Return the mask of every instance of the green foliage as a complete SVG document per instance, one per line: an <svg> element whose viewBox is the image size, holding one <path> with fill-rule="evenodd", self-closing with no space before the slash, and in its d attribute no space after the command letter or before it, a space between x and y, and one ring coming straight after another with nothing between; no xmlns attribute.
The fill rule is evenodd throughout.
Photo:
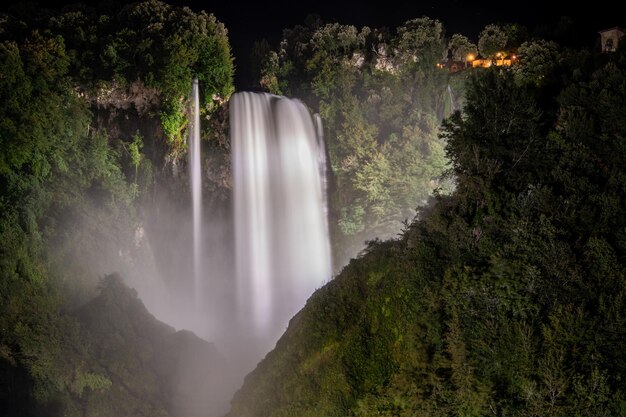
<svg viewBox="0 0 626 417"><path fill-rule="evenodd" d="M481 55L486 58L493 58L496 53L503 51L507 43L508 38L506 33L500 26L491 24L485 27L479 36L478 49Z"/></svg>
<svg viewBox="0 0 626 417"><path fill-rule="evenodd" d="M341 264L366 240L379 236L389 237L397 233L401 221L414 216L416 204L426 200L436 187L446 166L443 143L437 136L439 122L444 113L449 74L436 67L444 54L443 26L440 22L427 18L413 19L402 25L394 37L383 31L337 24L324 24L311 17L307 24L285 32L278 51L267 51L258 74L260 83L273 92L294 95L303 99L314 111L318 111L324 123L325 138L335 182L330 200L335 212L331 220L337 263Z"/></svg>
<svg viewBox="0 0 626 417"><path fill-rule="evenodd" d="M154 76L150 73L145 77L149 80L154 78L154 86L164 93L165 101L162 122L166 136L177 149L184 143L183 131L187 119L185 115L183 101L189 94L191 78L198 77L202 91L203 110L210 111L215 106L214 99L220 97L226 100L233 91L233 64L225 28L214 17L203 12L196 14L187 8L175 9L168 5L156 1L141 4L146 6L130 13L142 23L146 20L154 19L153 7L166 9L157 15L159 20L150 24L164 29L157 34L160 39L150 42L159 52L155 52L159 58L156 62Z"/></svg>
<svg viewBox="0 0 626 417"><path fill-rule="evenodd" d="M158 91L162 126L175 158L181 154L185 147L184 133L186 125L186 101L191 89L191 81L195 76L200 82L203 113L211 113L217 105L214 100L226 99L234 92L233 79L234 67L225 27L212 15L202 12L196 13L186 7L175 7L157 0L149 0L128 5L115 15L99 14L93 10L70 6L61 14L50 19L48 26L53 33L57 33L65 39L73 59L70 66L72 76L81 87L97 95L104 89L128 88L131 84L141 81L147 89L153 88Z"/></svg>
<svg viewBox="0 0 626 417"><path fill-rule="evenodd" d="M184 114L185 107L184 103L181 101L166 103L161 114L161 122L165 136L174 150L174 158L176 158L183 148L185 143L184 130L188 123L188 119Z"/></svg>
<svg viewBox="0 0 626 417"><path fill-rule="evenodd" d="M342 207L340 217L338 221L338 224L342 232L346 235L353 235L362 231L364 227L363 221L363 217L365 213L363 207L360 205L355 205L353 206Z"/></svg>
<svg viewBox="0 0 626 417"><path fill-rule="evenodd" d="M255 42L251 56L252 74L253 79L257 80L260 85L267 90L275 93L280 94L280 91L276 74L279 69L279 61L278 54L271 49L271 45L264 39L260 42Z"/></svg>
<svg viewBox="0 0 626 417"><path fill-rule="evenodd" d="M132 166L135 168L135 176L137 173L138 168L142 162L143 156L141 153L141 149L143 148L143 139L139 133L137 132L133 138L133 141L129 144L128 149L129 154L131 161Z"/></svg>
<svg viewBox="0 0 626 417"><path fill-rule="evenodd" d="M443 25L438 20L434 20L426 17L421 18L413 19L406 22L397 29L398 35L397 43L401 53L398 53L408 61L413 61L426 68L432 68L443 58L444 42L443 36L444 30Z"/></svg>
<svg viewBox="0 0 626 417"><path fill-rule="evenodd" d="M99 390L103 391L109 389L112 384L111 380L105 376L101 374L89 372L84 373L79 371L77 371L73 385L71 387L72 392L81 397L85 389L88 388L93 391L97 391Z"/></svg>
<svg viewBox="0 0 626 417"><path fill-rule="evenodd" d="M138 415L137 404L143 402L132 395L115 399L124 383L134 383L135 393L153 390L153 398L142 409L145 415L165 415L156 375L141 362L145 350L128 362L120 361L108 368L94 350L102 341L91 345L75 317L66 313L93 295L97 271L110 270L120 264L120 252L134 246L134 232L137 225L136 198L146 195L152 184L152 159L162 166L164 154L183 153L186 103L193 75L200 79L204 113L215 112L214 97L228 98L232 91L232 60L225 29L213 16L150 1L100 13L81 5L69 6L62 11L41 13L25 6L26 13L2 16L0 39L0 253L0 408L12 415ZM158 128L161 113L171 149L157 149L165 141ZM122 124L103 126L117 117L134 122L132 131ZM120 342L120 352L132 342L128 339L118 340L115 332L107 335ZM127 319L122 315L116 318L123 323ZM145 129L151 122L154 130Z"/></svg>
<svg viewBox="0 0 626 417"><path fill-rule="evenodd" d="M546 78L549 77L559 64L559 47L555 42L540 40L525 42L519 47L518 51L519 63L513 67L519 82L539 84L546 82Z"/></svg>
<svg viewBox="0 0 626 417"><path fill-rule="evenodd" d="M0 278L0 326L3 330L0 334L0 345L8 348L8 357L20 368L25 368L33 379L34 385L32 395L41 403L51 402L64 387L67 370L63 368L62 354L67 335L72 333L73 323L59 315L59 298L49 279L45 256L47 239L53 232L48 210L55 199L59 197L55 190L58 178L69 170L69 160L87 131L89 116L86 106L77 99L66 80L67 58L62 42L57 38L45 37L35 31L21 44L5 41L0 49L4 56L2 73L7 74L0 88L0 95L8 100L0 110L2 125L0 140L4 149L0 172L0 210L4 213L0 222Z"/></svg>
<svg viewBox="0 0 626 417"><path fill-rule="evenodd" d="M514 69L493 68L475 73L468 87L466 107L445 121L443 132L457 187L451 196L441 196L393 242L372 242L361 258L352 261L333 281L316 292L293 321L275 348L249 377L234 399L229 417L318 415L323 416L483 416L593 416L624 415L626 364L624 357L626 290L626 219L622 213L626 200L625 144L626 60L621 54L602 58L571 52L576 57L561 55L552 75L544 83L520 82ZM329 379L337 388L329 393L323 388ZM558 99L545 99L556 90Z"/></svg>
<svg viewBox="0 0 626 417"><path fill-rule="evenodd" d="M506 45L507 50L515 50L521 45L525 42L529 41L530 36L526 27L517 23L509 23L501 26L501 29L505 32L507 40Z"/></svg>
<svg viewBox="0 0 626 417"><path fill-rule="evenodd" d="M453 34L448 43L448 51L450 51L451 56L453 60L458 61L467 61L469 54L476 58L478 54L478 50L476 45L470 41L467 37L461 34Z"/></svg>

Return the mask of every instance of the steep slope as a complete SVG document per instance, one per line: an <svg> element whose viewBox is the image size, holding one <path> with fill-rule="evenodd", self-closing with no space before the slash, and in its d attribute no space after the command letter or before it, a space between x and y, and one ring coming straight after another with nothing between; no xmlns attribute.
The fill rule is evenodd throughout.
<svg viewBox="0 0 626 417"><path fill-rule="evenodd" d="M107 407L97 402L105 398L131 400L133 395L121 380L123 374L146 385L137 391L137 399L147 403L125 405L130 409L174 411L185 403L174 385L160 399L155 393L166 388L165 382L144 378L171 377L172 363L164 370L140 360L150 353L152 362L183 360L190 355L153 352L144 337L122 323L110 322L100 332L92 329L84 335L75 316L67 313L96 296L98 278L117 270L128 279L141 277L146 288L156 283L153 258L163 259L161 246L148 250L145 235L162 231L147 230L150 221L163 225L184 207L186 142L187 100L193 76L201 80L203 113L208 119L203 136L211 149L206 156L219 159L206 183L215 196L226 193L228 173L223 168L226 153L221 105L233 90L233 63L225 27L213 15L152 0L130 4L70 5L52 11L43 5L19 3L2 11L0 19L0 223L0 416L86 415L88 410L121 410L124 400ZM205 343L181 334L162 338L175 349L198 351L200 356L208 354ZM110 354L120 356L115 368L104 369ZM139 311L118 311L121 321ZM190 375L180 383L198 386ZM178 231L172 227L162 233L170 238ZM136 340L140 347L123 347L123 343ZM184 276L178 268L174 277ZM103 360L100 365L92 354Z"/></svg>
<svg viewBox="0 0 626 417"><path fill-rule="evenodd" d="M622 212L626 202L626 123L626 60L623 54L599 57L579 52L566 52L539 74L521 67L510 70L492 69L477 73L468 90L464 115L456 114L445 123L444 135L458 188L451 197L441 197L393 242L373 243L362 257L352 261L336 279L316 292L293 320L278 344L249 376L233 400L229 417L302 416L469 416L488 415L615 416L626 415L625 365L622 342L626 339L626 222Z"/></svg>
<svg viewBox="0 0 626 417"><path fill-rule="evenodd" d="M215 409L215 404L224 400L220 398L216 383L222 373L220 369L223 359L213 345L199 338L189 331L178 331L154 318L137 297L136 292L123 284L119 276L112 275L104 278L100 295L75 312L75 316L80 324L80 339L86 347L87 359L82 370L84 378L84 389L79 390L78 403L83 415L113 416L126 415L146 415L195 416L206 415L206 409Z"/></svg>

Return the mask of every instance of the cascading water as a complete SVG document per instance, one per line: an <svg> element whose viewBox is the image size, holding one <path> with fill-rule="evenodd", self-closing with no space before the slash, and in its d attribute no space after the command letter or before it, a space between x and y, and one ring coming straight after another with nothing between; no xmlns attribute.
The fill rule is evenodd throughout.
<svg viewBox="0 0 626 417"><path fill-rule="evenodd" d="M194 80L190 99L188 144L192 215L187 219L189 204L164 198L158 207L150 207L149 235L157 248L155 260L163 279L156 284L151 280L139 291L149 307L159 318L180 329L188 329L215 345L221 357L208 364L202 350L186 352L175 377L180 383L175 405L181 417L220 416L227 412L231 396L243 382L243 378L273 346L285 329L290 318L304 305L307 298L332 276L325 195L325 153L320 119L314 121L302 102L268 94L236 93L230 99L230 116L233 186L232 213L223 200L202 200L200 144L200 111L198 81ZM202 218L203 209L211 214Z"/></svg>
<svg viewBox="0 0 626 417"><path fill-rule="evenodd" d="M192 202L193 252L193 275L194 279L193 288L196 308L200 307L202 294L203 256L203 250L202 245L203 239L202 228L202 193L200 135L200 119L199 96L198 80L196 78L193 82L191 101L191 113L189 135L189 161L191 185Z"/></svg>
<svg viewBox="0 0 626 417"><path fill-rule="evenodd" d="M257 336L265 335L269 342L274 342L289 320L303 305L312 292L331 276L330 251L324 193L324 148L308 110L300 101L267 94L245 92L235 94L230 102L231 143L234 184L234 212L238 313L242 321L250 323Z"/></svg>
<svg viewBox="0 0 626 417"><path fill-rule="evenodd" d="M449 96L451 107L452 112L456 111L456 107L455 103L451 86L448 83L447 88L447 89Z"/></svg>

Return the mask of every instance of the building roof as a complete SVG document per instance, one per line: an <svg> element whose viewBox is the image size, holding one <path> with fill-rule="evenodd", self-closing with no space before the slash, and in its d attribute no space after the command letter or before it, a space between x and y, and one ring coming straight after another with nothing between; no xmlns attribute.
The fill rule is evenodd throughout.
<svg viewBox="0 0 626 417"><path fill-rule="evenodd" d="M615 30L617 30L623 33L624 33L624 29L621 28L616 26L616 27L611 28L599 31L598 33L602 33L609 32Z"/></svg>

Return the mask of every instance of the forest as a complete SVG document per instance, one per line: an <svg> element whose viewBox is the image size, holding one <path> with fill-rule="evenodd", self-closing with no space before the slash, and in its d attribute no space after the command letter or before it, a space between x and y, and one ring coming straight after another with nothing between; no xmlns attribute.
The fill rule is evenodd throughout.
<svg viewBox="0 0 626 417"><path fill-rule="evenodd" d="M447 416L451 415L572 416L617 416L626 414L623 381L625 223L621 212L625 202L623 109L626 75L623 51L609 57L578 50L563 50L549 66L487 70L473 74L467 85L464 109L445 120L441 133L456 185L452 195L436 194L433 203L424 207L397 239L370 243L364 255L351 261L340 275L310 298L305 308L295 316L277 346L248 378L234 400L230 416Z"/></svg>
<svg viewBox="0 0 626 417"><path fill-rule="evenodd" d="M251 372L233 398L216 399L231 406L227 417L346 416L626 416L626 363L623 352L626 329L626 57L624 43L613 53L602 53L592 39L582 43L560 25L552 32L536 33L518 24L487 25L475 43L462 34L447 34L443 22L426 17L410 18L394 30L327 23L312 15L300 25L285 29L278 45L259 40L250 56L259 90L301 99L323 122L329 165L329 225L336 276L312 295L270 353ZM189 91L193 77L199 79L206 164L204 192L210 207L228 207L230 191L228 100L235 91L233 58L226 27L212 14L151 0L119 7L75 5L52 11L25 2L0 15L0 391L0 416L205 416L175 383L179 366L199 369L207 378L183 383L207 387L203 397L217 397L222 360L215 344L156 320L124 275L144 259L143 230L156 218L152 207L188 197L186 165ZM467 54L493 59L502 51L517 57L514 64L468 69ZM192 350L204 364L184 362ZM451 62L463 62L458 72L447 67Z"/></svg>

